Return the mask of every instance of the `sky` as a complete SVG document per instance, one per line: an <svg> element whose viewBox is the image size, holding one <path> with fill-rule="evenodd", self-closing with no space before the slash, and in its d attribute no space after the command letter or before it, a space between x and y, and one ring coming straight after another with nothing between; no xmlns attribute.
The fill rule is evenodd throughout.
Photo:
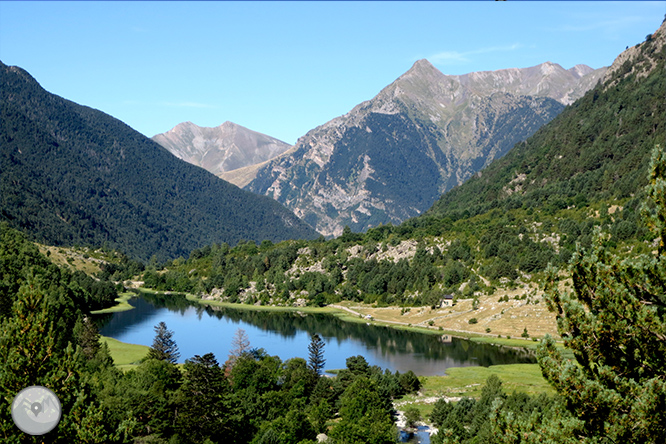
<svg viewBox="0 0 666 444"><path fill-rule="evenodd" d="M658 28L666 15L666 1L644 2L500 2L488 1L466 2L355 2L212 2L86 2L19 2L0 0L0 61L26 69L46 90L75 102L101 110L121 120L150 138L188 120L200 126L215 127L227 120L292 144L311 129L347 112L362 101L369 100L404 73L419 59L426 58L444 74L456 75L470 72L529 67L548 61L560 64L566 69L582 63L597 68L610 65L625 48L641 42Z"/></svg>

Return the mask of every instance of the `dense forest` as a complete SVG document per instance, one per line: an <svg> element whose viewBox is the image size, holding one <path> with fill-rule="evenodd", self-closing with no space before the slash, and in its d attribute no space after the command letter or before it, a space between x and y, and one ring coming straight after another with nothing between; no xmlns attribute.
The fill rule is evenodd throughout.
<svg viewBox="0 0 666 444"><path fill-rule="evenodd" d="M77 283L87 281L55 266L19 233L2 223L0 253L4 300L12 309L2 314L0 330L0 386L6 403L24 387L37 384L49 387L59 396L64 414L58 428L39 438L39 442L234 443L315 443L319 433L326 433L329 443L396 443L394 398L418 391L422 383L411 371L400 375L368 364L362 356L348 357L345 367L333 378L321 377L320 370L325 358L325 344L313 334L307 357L283 361L266 350L253 348L241 329L232 340L233 349L222 365L212 353L189 358L181 368L175 364L178 352L170 330L161 322L148 356L134 369L124 373L115 368L87 313L113 295L114 288L98 291ZM455 404L440 400L429 418L440 430L432 439L433 443L608 442L660 443L666 438L664 399L666 304L663 297L666 278L666 153L655 148L644 214L659 242L656 254L615 255L601 230L596 230L591 251L576 251L571 263L575 291L560 292L557 282L562 278L555 267L547 270L547 302L556 315L560 333L578 362L565 359L549 337L539 345L538 357L543 374L559 392L555 397L505 393L497 376L489 377L478 400L465 397ZM6 443L38 442L17 430L10 419L9 408L0 412L0 434ZM408 409L405 413L408 424L418 420L418 412Z"/></svg>
<svg viewBox="0 0 666 444"><path fill-rule="evenodd" d="M317 233L274 200L243 191L205 171L178 159L156 143L114 118L101 112L69 101L47 92L27 73L19 68L0 63L0 200L0 219L25 232L35 240L52 245L84 245L105 246L122 251L134 258L146 261L154 255L160 260L178 257L198 247L217 242L235 243L240 240L312 239Z"/></svg>
<svg viewBox="0 0 666 444"><path fill-rule="evenodd" d="M233 349L223 364L212 354L190 357L183 366L176 366L177 347L165 325L156 326L157 333L150 353L137 368L124 373L114 367L106 345L101 342L88 313L115 296L115 287L107 280L96 281L85 275L76 275L56 266L19 232L0 223L0 260L3 282L3 303L11 308L2 312L0 340L0 384L5 402L11 403L12 396L26 386L38 384L51 388L59 397L64 413L58 428L38 439L21 433L13 424L7 408L0 413L0 435L6 443L35 442L201 443L205 442L313 444L318 433L325 433L333 443L394 443L397 436L393 399L419 390L421 383L411 370L403 374L368 365L363 356L351 356L334 378L323 377L319 369L325 361L325 345L316 334L302 357L283 361L266 350L253 348L241 329L231 341ZM454 433L467 430L465 422L471 422L484 431L497 426L487 422L493 399L506 399L499 380L490 378L480 400L465 399L456 405L438 403L431 421L440 426L450 426ZM556 399L514 394L501 410L506 415L523 412L533 405L548 411L562 408Z"/></svg>

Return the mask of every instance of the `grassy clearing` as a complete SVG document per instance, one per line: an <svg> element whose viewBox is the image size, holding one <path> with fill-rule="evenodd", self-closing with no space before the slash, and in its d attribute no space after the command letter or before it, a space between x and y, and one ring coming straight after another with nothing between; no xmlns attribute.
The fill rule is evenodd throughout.
<svg viewBox="0 0 666 444"><path fill-rule="evenodd" d="M66 267L72 270L78 270L82 271L88 275L92 275L101 272L100 263L105 262L100 259L92 258L87 254L91 253L90 249L85 249L85 251L78 251L74 248L68 247L62 247L48 246L40 244L36 244L42 254L46 255L49 259L57 265L62 267Z"/></svg>
<svg viewBox="0 0 666 444"><path fill-rule="evenodd" d="M101 336L100 340L104 342L108 345L110 353L115 365L120 369L124 371L128 370L138 365L139 361L147 355L149 347L142 345L124 343L113 338Z"/></svg>
<svg viewBox="0 0 666 444"><path fill-rule="evenodd" d="M460 397L465 396L478 398L481 394L481 389L488 377L495 373L502 381L504 389L508 394L514 391L524 392L533 395L542 393L555 394L554 390L543 377L538 364L512 364L508 365L498 365L487 367L476 366L472 367L458 367L447 369L447 376L439 376L421 377L424 381L424 394L431 396L450 396Z"/></svg>
<svg viewBox="0 0 666 444"><path fill-rule="evenodd" d="M131 298L137 296L133 293L129 292L120 293L118 298L114 299L118 304L112 307L100 310L92 311L91 314L104 314L109 313L120 312L130 310L135 308L128 302Z"/></svg>
<svg viewBox="0 0 666 444"><path fill-rule="evenodd" d="M373 306L344 301L338 303L333 306L317 307L269 306L264 306L224 302L217 300L203 300L191 294L187 294L187 299L200 304L244 310L269 311L285 311L309 313L327 313L333 315L346 322L365 323L373 325L380 325L402 330L425 334L431 334L440 335L445 334L469 339L473 341L511 347L535 350L540 341L535 341L531 338L522 338L518 335L510 338L479 332L472 330L473 326L465 330L459 330L449 329L437 324L431 326L427 324L427 316L416 325L407 322L401 313L402 307L390 307L378 308ZM410 310L421 313L436 311L426 307L415 307ZM140 290L153 293L161 293L148 289ZM365 315L372 315L372 320L365 319ZM560 342L557 347L562 347ZM554 338L559 338L556 334Z"/></svg>
<svg viewBox="0 0 666 444"><path fill-rule="evenodd" d="M472 334L483 337L503 338L522 339L521 336L526 328L530 337L542 338L547 334L559 339L555 316L549 312L543 298L543 292L535 285L524 284L524 288L517 288L513 290L499 290L492 296L483 295L478 297L478 303L475 307L472 299L458 300L457 305L438 308L425 307L379 307L375 305L353 303L346 301L338 304L366 316L369 315L378 321L401 324L431 330L442 330L452 332Z"/></svg>
<svg viewBox="0 0 666 444"><path fill-rule="evenodd" d="M448 369L446 376L437 376L419 377L423 385L420 395L409 395L396 400L397 410L403 410L409 407L416 407L420 412L422 416L427 418L433 410L435 400L444 397L456 398L461 397L468 397L479 398L481 394L481 389L490 375L495 374L501 379L504 392L508 394L514 391L535 395L542 393L555 394L554 390L543 377L538 364L514 364L510 365L499 365L487 367L458 367Z"/></svg>

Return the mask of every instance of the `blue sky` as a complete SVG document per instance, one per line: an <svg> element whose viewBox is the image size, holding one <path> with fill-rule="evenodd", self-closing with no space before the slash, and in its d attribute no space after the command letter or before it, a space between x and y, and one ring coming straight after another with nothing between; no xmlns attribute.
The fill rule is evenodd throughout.
<svg viewBox="0 0 666 444"><path fill-rule="evenodd" d="M419 58L428 58L444 75L531 66L550 60L567 68L582 63L597 68L611 64L615 57L627 47L641 42L660 25L666 13L666 1L644 2L206 2L0 2L0 61L25 68L46 90L117 117L149 137L168 130L180 122L191 121L201 126L216 126L228 120L291 143L311 129L345 113L364 100L368 100L410 68Z"/></svg>

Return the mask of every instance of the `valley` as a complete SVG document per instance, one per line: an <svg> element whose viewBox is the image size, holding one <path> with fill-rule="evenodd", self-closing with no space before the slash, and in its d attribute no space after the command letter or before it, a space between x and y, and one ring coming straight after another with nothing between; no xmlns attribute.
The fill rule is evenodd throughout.
<svg viewBox="0 0 666 444"><path fill-rule="evenodd" d="M446 76L424 58L373 98L305 134L293 146L228 121L216 128L183 123L151 140L112 116L47 92L26 70L0 63L0 386L7 402L23 387L42 384L58 394L64 414L52 442L315 444L395 443L398 430L413 432L419 420L438 429L431 443L610 442L661 443L666 437L666 295L666 18L655 32L620 54L610 67L596 70L581 64L567 70L551 61L531 67ZM13 443L24 442L8 410L0 410L0 439ZM233 175L236 185L219 178Z"/></svg>

